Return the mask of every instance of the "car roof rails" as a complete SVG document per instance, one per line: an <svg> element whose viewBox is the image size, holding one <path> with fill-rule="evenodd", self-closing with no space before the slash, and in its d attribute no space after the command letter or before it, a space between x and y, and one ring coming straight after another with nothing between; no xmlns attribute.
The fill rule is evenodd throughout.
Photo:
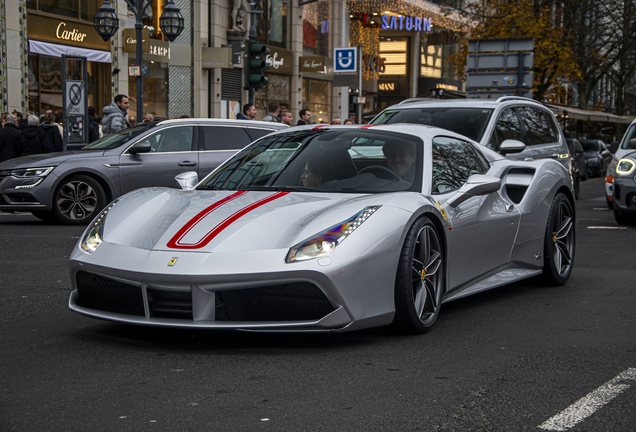
<svg viewBox="0 0 636 432"><path fill-rule="evenodd" d="M502 96L496 100L496 103L498 103L510 100L518 100L537 103L542 104L540 102L530 98L517 96Z"/></svg>
<svg viewBox="0 0 636 432"><path fill-rule="evenodd" d="M407 104L409 103L422 102L438 102L439 100L440 99L422 98L410 98L399 102L398 106L399 105Z"/></svg>

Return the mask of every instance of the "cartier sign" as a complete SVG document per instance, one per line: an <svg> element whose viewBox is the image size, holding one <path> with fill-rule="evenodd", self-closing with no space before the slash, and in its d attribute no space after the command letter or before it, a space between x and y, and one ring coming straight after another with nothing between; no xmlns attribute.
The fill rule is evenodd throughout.
<svg viewBox="0 0 636 432"><path fill-rule="evenodd" d="M151 39L147 30L142 34L143 54L143 59L146 61L154 61L168 63L170 58L170 52L169 43L158 39ZM136 33L135 29L123 29L124 45L124 52L131 53L136 53L136 47L137 43L136 38Z"/></svg>
<svg viewBox="0 0 636 432"><path fill-rule="evenodd" d="M27 35L29 39L34 39L61 44L70 45L86 48L93 48L110 51L110 42L105 42L97 33L93 25L87 24L69 19L62 20L40 15L36 13L28 12L27 17Z"/></svg>

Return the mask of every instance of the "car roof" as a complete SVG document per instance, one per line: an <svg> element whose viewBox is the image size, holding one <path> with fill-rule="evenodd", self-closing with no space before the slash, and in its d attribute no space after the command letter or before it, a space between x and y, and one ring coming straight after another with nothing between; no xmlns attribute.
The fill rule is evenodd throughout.
<svg viewBox="0 0 636 432"><path fill-rule="evenodd" d="M277 130L289 128L289 126L281 123L250 120L236 120L228 119L206 118L185 118L181 119L172 119L159 121L157 125L188 124L196 123L197 124L222 125L233 125L237 126L262 128L277 129Z"/></svg>
<svg viewBox="0 0 636 432"><path fill-rule="evenodd" d="M505 96L496 100L486 99L443 99L421 98L415 98L407 99L397 104L387 108L386 110L420 108L425 108L446 107L451 106L467 108L489 108L494 109L503 105L520 104L526 104L548 108L541 103L535 100L527 98L515 96Z"/></svg>

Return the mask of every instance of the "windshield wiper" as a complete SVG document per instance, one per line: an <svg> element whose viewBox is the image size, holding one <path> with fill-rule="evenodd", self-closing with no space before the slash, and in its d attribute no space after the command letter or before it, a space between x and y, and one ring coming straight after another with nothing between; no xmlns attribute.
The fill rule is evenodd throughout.
<svg viewBox="0 0 636 432"><path fill-rule="evenodd" d="M227 189L214 185L201 185L203 186L199 186L195 189L200 190L227 190Z"/></svg>

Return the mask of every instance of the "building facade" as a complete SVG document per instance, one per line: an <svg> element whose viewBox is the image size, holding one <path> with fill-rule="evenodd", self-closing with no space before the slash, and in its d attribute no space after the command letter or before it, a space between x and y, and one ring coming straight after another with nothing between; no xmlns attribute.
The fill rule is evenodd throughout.
<svg viewBox="0 0 636 432"><path fill-rule="evenodd" d="M266 73L270 83L254 95L260 119L272 101L291 111L296 121L302 108L312 110L312 123L329 122L335 117L348 118L355 114L352 96L358 95L357 82L333 73L333 50L338 47L361 46L363 55L363 95L367 96L363 112L373 113L405 98L427 93L434 88L463 89L446 57L456 51L456 40L462 22L460 16L432 2L420 0L320 0L302 4L304 0L261 0L259 14L254 15L257 41L266 45L271 52L266 61L272 66ZM49 109L62 113L62 54L83 55L88 61L88 104L94 106L99 115L116 94L128 94L130 99L130 115L137 116L136 109L136 79L129 75L129 66L136 66L135 18L124 0L110 0L120 20L118 32L105 43L93 27L93 18L101 2L89 0L0 0L0 42L3 52L0 62L0 108L3 112L31 110L38 115ZM144 112L160 118L189 117L235 118L248 99L248 92L243 89L243 62L241 46L249 31L250 15L242 13L250 7L246 0L174 0L185 19L185 29L175 41L169 43L159 29L159 18L167 0L154 0L143 18L145 51L142 62L147 68L144 84ZM461 8L461 1L452 4Z"/></svg>

